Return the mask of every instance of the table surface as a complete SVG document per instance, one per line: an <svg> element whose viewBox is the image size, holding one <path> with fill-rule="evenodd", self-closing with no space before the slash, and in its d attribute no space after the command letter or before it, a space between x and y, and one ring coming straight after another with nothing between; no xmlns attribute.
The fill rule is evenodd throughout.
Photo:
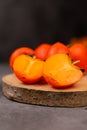
<svg viewBox="0 0 87 130"><path fill-rule="evenodd" d="M12 73L9 67L8 63L1 63L0 66L0 130L87 130L87 106L83 107L75 108L57 107L50 107L34 105L20 103L13 101L12 101L8 99L4 96L3 97L2 88L2 82L1 80L3 76L8 74L11 73Z"/></svg>

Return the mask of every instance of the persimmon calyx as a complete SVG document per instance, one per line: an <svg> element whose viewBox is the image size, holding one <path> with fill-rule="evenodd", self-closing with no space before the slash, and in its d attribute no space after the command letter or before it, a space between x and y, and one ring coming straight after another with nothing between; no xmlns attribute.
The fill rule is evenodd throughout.
<svg viewBox="0 0 87 130"><path fill-rule="evenodd" d="M79 61L81 60L77 60L72 63L74 65L81 62Z"/></svg>
<svg viewBox="0 0 87 130"><path fill-rule="evenodd" d="M76 60L78 61L74 61L73 64L74 65L81 62L79 61L81 60ZM81 71L84 72L85 72L85 69L84 68L80 68Z"/></svg>

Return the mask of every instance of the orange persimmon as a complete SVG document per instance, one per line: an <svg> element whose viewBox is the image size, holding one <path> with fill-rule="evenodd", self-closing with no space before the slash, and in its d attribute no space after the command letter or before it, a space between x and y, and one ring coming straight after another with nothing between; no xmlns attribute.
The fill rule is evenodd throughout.
<svg viewBox="0 0 87 130"><path fill-rule="evenodd" d="M43 43L38 46L37 47L35 50L35 54L36 58L38 58L42 60L46 60L47 58L47 54L51 46L51 45L47 43Z"/></svg>
<svg viewBox="0 0 87 130"><path fill-rule="evenodd" d="M69 47L69 49L70 53L69 53L71 58L72 58L73 61L75 61L79 60L80 62L75 65L79 66L82 70L83 68L87 73L87 49L84 44L78 43L76 44L74 44Z"/></svg>
<svg viewBox="0 0 87 130"><path fill-rule="evenodd" d="M54 55L50 57L45 61L44 66L43 75L45 79L48 83L49 84L56 88L66 88L71 86L77 82L82 78L83 74L81 70L79 69L81 68L79 68L73 64L71 58L66 54L54 54Z"/></svg>
<svg viewBox="0 0 87 130"><path fill-rule="evenodd" d="M23 54L34 55L34 50L29 47L20 47L16 49L11 53L9 60L9 63L12 70L13 67L13 63L16 57L19 55Z"/></svg>
<svg viewBox="0 0 87 130"><path fill-rule="evenodd" d="M40 80L41 77L42 79L43 71L44 61L43 61L39 59L34 58L28 55L20 54L22 55L17 56L14 61L13 66L13 71L19 80L20 79L22 82L27 83L34 83Z"/></svg>
<svg viewBox="0 0 87 130"><path fill-rule="evenodd" d="M53 44L50 48L47 55L47 58L55 54L60 53L69 54L69 50L67 46L60 42L57 42Z"/></svg>

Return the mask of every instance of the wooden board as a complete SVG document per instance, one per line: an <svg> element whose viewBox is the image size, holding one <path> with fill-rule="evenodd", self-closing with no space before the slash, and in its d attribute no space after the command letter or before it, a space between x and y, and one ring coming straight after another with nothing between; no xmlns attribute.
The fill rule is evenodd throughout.
<svg viewBox="0 0 87 130"><path fill-rule="evenodd" d="M10 74L5 76L2 78L2 90L4 95L8 98L12 100L24 103L35 104L39 105L52 106L71 107L75 107L86 106L87 104L87 75L82 78L82 80L81 80L73 86L67 89L56 89L52 88L52 86L42 83L34 84L29 85L28 83L27 85L23 84L20 80L18 80L14 74Z"/></svg>

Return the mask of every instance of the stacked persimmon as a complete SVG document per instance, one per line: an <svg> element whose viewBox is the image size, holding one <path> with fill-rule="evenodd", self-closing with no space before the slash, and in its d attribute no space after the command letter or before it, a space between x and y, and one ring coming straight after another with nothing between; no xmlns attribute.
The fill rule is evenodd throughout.
<svg viewBox="0 0 87 130"><path fill-rule="evenodd" d="M49 84L53 87L56 88L65 88L70 87L77 82L86 74L87 70L87 49L84 45L80 44L75 44L68 47L68 46L60 42L57 42L53 44L44 43L40 44L35 50L28 47L21 47L15 50L12 53L10 57L9 62L11 68L13 72L17 77L20 80L24 83L31 84L31 83L35 83L41 80L42 78Z"/></svg>

